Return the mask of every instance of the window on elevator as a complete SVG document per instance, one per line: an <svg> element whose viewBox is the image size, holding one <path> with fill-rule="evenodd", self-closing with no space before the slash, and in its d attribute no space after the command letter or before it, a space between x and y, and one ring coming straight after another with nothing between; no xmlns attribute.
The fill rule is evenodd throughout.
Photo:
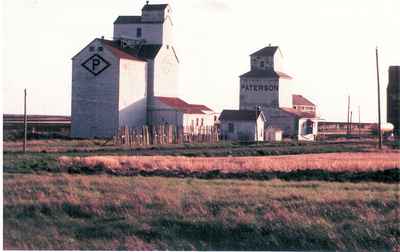
<svg viewBox="0 0 400 252"><path fill-rule="evenodd" d="M142 28L137 28L136 32L136 36L137 38L141 38L142 36Z"/></svg>

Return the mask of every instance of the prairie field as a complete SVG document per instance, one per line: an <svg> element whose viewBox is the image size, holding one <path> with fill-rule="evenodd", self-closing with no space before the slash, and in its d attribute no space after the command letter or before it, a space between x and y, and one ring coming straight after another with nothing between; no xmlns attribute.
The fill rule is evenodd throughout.
<svg viewBox="0 0 400 252"><path fill-rule="evenodd" d="M128 155L169 155L198 157L229 156L256 156L294 154L317 153L344 152L355 152L367 151L376 147L376 142L367 141L345 142L326 142L322 143L302 142L281 142L271 143L267 142L263 143L243 143L221 142L213 144L190 144L168 145L159 145L130 147L122 145L114 145L112 141L102 140L67 140L54 139L50 140L31 140L27 142L28 153L66 153L70 154L95 153L123 154ZM3 148L5 153L20 153L22 149L22 141L3 141Z"/></svg>
<svg viewBox="0 0 400 252"><path fill-rule="evenodd" d="M379 153L340 153L293 155L287 155L267 157L223 157L205 158L197 157L193 158L187 157L161 156L98 156L76 157L69 157L63 156L58 159L60 167L72 167L81 166L90 168L94 168L100 166L118 172L118 170L139 169L139 170L154 169L177 170L199 172L218 169L222 172L249 171L255 170L276 171L288 172L296 170L315 169L324 169L334 172L357 171L375 171L396 168L400 168L400 157L399 153Z"/></svg>
<svg viewBox="0 0 400 252"><path fill-rule="evenodd" d="M4 249L11 250L230 250L314 250L367 251L400 251L400 152L388 149L378 152L369 145L358 144L303 144L299 143L240 145L225 143L213 146L148 147L135 149L129 149L110 146L102 141L70 141L36 141L27 154L19 152L20 144L6 143L3 155L3 214L3 237Z"/></svg>
<svg viewBox="0 0 400 252"><path fill-rule="evenodd" d="M362 180L371 179L375 181L400 182L400 153L371 153L339 153L273 156L267 157L216 157L212 158L159 156L99 156L73 157L61 156L58 160L60 170L75 173L96 174L103 173L128 176L137 175L153 175L173 177L222 178L248 178L269 179L275 175L281 178L289 174L288 180L291 174L303 174L304 180L317 179L319 175L322 180L330 179L334 180L343 179L352 181L356 179Z"/></svg>
<svg viewBox="0 0 400 252"><path fill-rule="evenodd" d="M105 175L89 176L85 175L53 174L4 174L4 249L21 250L29 249L108 250L312 250L390 251L400 249L399 213L399 184L375 183L293 182L286 182L278 180L263 181L245 180L212 180L147 177L124 177Z"/></svg>

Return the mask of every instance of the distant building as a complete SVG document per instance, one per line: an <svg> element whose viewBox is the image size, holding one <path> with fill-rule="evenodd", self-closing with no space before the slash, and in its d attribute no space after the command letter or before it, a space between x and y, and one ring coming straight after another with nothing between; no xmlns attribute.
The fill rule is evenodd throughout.
<svg viewBox="0 0 400 252"><path fill-rule="evenodd" d="M307 141L314 141L318 133L318 118L316 118L314 112L304 112L291 108L281 108L279 117L275 118L277 124L281 123L281 125L287 125L286 133L289 133L289 136L295 136L298 140Z"/></svg>
<svg viewBox="0 0 400 252"><path fill-rule="evenodd" d="M316 108L315 104L314 104L306 98L301 95L293 95L292 98L293 108L298 111L308 113L314 117L316 116Z"/></svg>
<svg viewBox="0 0 400 252"><path fill-rule="evenodd" d="M352 136L357 137L355 136L368 137L373 136L377 134L378 130L378 123L351 123L350 126L348 122L342 122L322 121L318 121L318 135L323 139L331 138L333 139L339 137L344 137L349 136L348 132L349 128Z"/></svg>
<svg viewBox="0 0 400 252"><path fill-rule="evenodd" d="M389 81L387 89L387 121L393 124L394 128L394 131L397 136L400 136L400 66L390 66L389 69Z"/></svg>
<svg viewBox="0 0 400 252"><path fill-rule="evenodd" d="M155 125L168 124L174 125L185 128L190 127L194 129L198 129L202 127L209 127L214 126L218 118L218 114L206 106L197 104L190 104L179 98L175 97L154 97L154 103L156 109L153 110L154 123Z"/></svg>
<svg viewBox="0 0 400 252"><path fill-rule="evenodd" d="M250 71L240 76L240 91L239 106L240 110L253 110L257 107L260 107L264 114L267 121L267 127L273 128L282 129L284 136L297 138L300 140L313 140L317 133L318 118L316 116L316 106L301 95L294 95L292 91L290 80L292 79L288 74L284 73L282 65L283 56L279 48L275 46L268 46L250 55L250 63L251 67Z"/></svg>
<svg viewBox="0 0 400 252"><path fill-rule="evenodd" d="M70 132L70 116L42 115L27 115L27 129L28 135L34 136L34 134L43 135L49 137L53 134L58 137L63 136L68 136ZM3 133L4 139L11 138L22 138L24 130L24 114L3 114Z"/></svg>
<svg viewBox="0 0 400 252"><path fill-rule="evenodd" d="M270 142L278 142L283 140L283 131L281 129L271 128L266 128L264 132L264 140Z"/></svg>
<svg viewBox="0 0 400 252"><path fill-rule="evenodd" d="M223 110L219 118L220 123L220 127L222 139L229 140L252 141L264 141L264 129L266 120L263 112L258 112L254 110Z"/></svg>
<svg viewBox="0 0 400 252"><path fill-rule="evenodd" d="M160 101L160 97L170 97L175 100L178 93L178 72L179 60L173 44L172 29L173 25L171 16L172 10L168 4L147 4L143 7L141 16L119 16L114 23L114 32L113 41L100 38L95 39L86 46L76 55L72 59L72 94L71 117L71 136L82 138L108 138L115 135L119 127L125 126L132 127L140 127L144 125L154 125L166 121L171 122L171 111L165 108L166 104ZM180 121L189 117L188 113L173 120ZM202 114L210 113L206 111Z"/></svg>
<svg viewBox="0 0 400 252"><path fill-rule="evenodd" d="M270 109L277 109L281 107L292 107L291 93L289 83L284 82L291 79L290 76L282 72L281 67L283 56L278 47L272 46L268 46L250 55L250 62L251 70L240 76L240 109L254 110L256 106L261 106L263 110Z"/></svg>

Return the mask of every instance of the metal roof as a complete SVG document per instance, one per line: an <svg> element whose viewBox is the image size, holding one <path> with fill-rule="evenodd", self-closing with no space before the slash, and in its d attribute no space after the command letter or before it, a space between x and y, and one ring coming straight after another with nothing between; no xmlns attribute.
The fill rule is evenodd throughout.
<svg viewBox="0 0 400 252"><path fill-rule="evenodd" d="M196 104L191 104L192 107L200 109L204 111L211 111L213 110L208 107L204 105Z"/></svg>
<svg viewBox="0 0 400 252"><path fill-rule="evenodd" d="M154 97L166 105L184 113L191 114L205 114L204 111L213 111L204 105L192 104L190 104L179 98L175 97L164 97L156 96L158 97Z"/></svg>
<svg viewBox="0 0 400 252"><path fill-rule="evenodd" d="M293 105L311 106L315 106L315 104L314 104L310 101L301 95L292 95L292 101Z"/></svg>
<svg viewBox="0 0 400 252"><path fill-rule="evenodd" d="M240 76L240 77L249 78L277 78L288 79L292 79L292 77L285 73L284 73L272 70L274 69L258 70L254 69Z"/></svg>
<svg viewBox="0 0 400 252"><path fill-rule="evenodd" d="M291 108L280 108L281 111L285 112L294 116L298 118L315 118L315 113L311 112L305 112L301 111Z"/></svg>
<svg viewBox="0 0 400 252"><path fill-rule="evenodd" d="M142 16L118 16L118 17L114 22L114 24L161 24L164 22L162 21L143 21L141 17Z"/></svg>
<svg viewBox="0 0 400 252"><path fill-rule="evenodd" d="M121 47L121 43L118 39L117 41L105 40L103 38L102 42L109 46L113 48L112 52L115 52L116 56L123 58L126 58L131 57L134 59L138 60L154 59L157 55L162 45L151 44L147 44L139 45L135 47L127 47L123 48Z"/></svg>
<svg viewBox="0 0 400 252"><path fill-rule="evenodd" d="M273 56L276 52L278 49L278 47L276 46L268 46L255 52L250 55L251 56Z"/></svg>
<svg viewBox="0 0 400 252"><path fill-rule="evenodd" d="M142 11L145 10L145 11L149 11L164 10L166 7L167 9L168 4L147 4L143 6Z"/></svg>
<svg viewBox="0 0 400 252"><path fill-rule="evenodd" d="M229 121L255 121L257 120L259 116L261 116L265 119L262 112L261 111L258 115L257 112L254 110L223 110L219 118L220 121L224 121L222 120Z"/></svg>
<svg viewBox="0 0 400 252"><path fill-rule="evenodd" d="M126 52L125 52L119 48L117 48L113 46L106 42L104 43L116 57L121 58L133 60L136 60L143 61L138 58Z"/></svg>
<svg viewBox="0 0 400 252"><path fill-rule="evenodd" d="M141 16L118 16L118 17L114 22L114 24L126 24L141 23Z"/></svg>

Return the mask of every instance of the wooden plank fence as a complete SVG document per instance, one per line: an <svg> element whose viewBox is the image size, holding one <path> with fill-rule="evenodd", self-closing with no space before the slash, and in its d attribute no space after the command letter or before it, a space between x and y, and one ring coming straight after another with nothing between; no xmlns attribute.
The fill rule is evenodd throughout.
<svg viewBox="0 0 400 252"><path fill-rule="evenodd" d="M125 145L133 147L136 146L161 145L170 144L197 143L215 143L219 141L219 135L217 127L211 126L201 126L197 127L193 126L180 127L175 125L167 125L148 126L144 126L140 128L132 128L124 127L119 129L117 134L114 138L114 145Z"/></svg>

